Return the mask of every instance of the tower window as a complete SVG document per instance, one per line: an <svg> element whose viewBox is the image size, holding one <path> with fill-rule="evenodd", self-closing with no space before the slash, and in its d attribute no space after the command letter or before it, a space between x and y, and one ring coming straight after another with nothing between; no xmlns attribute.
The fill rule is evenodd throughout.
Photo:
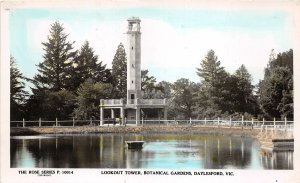
<svg viewBox="0 0 300 183"><path fill-rule="evenodd" d="M132 83L133 85L133 81L132 79Z"/></svg>
<svg viewBox="0 0 300 183"><path fill-rule="evenodd" d="M134 67L134 65L132 64L133 69Z"/></svg>
<svg viewBox="0 0 300 183"><path fill-rule="evenodd" d="M132 45L132 49L133 51L133 47Z"/></svg>

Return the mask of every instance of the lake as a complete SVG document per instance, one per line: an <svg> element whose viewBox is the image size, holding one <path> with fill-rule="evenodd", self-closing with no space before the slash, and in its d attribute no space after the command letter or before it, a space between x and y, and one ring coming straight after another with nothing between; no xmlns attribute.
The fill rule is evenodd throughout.
<svg viewBox="0 0 300 183"><path fill-rule="evenodd" d="M293 169L293 152L289 151L267 153L263 153L260 148L258 141L249 137L208 136L188 134L182 135L168 134L83 134L77 135L49 135L27 136L12 136L10 140L10 163L12 168L100 168L161 169L165 169L169 170L176 169L192 170L203 169L250 169L254 170L269 169ZM139 140L145 141L143 148L140 150L128 150L124 141Z"/></svg>

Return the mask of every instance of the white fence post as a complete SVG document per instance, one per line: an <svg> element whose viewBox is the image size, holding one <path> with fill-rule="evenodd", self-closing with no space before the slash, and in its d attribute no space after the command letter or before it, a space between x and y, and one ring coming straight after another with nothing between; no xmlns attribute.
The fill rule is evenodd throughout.
<svg viewBox="0 0 300 183"><path fill-rule="evenodd" d="M253 130L254 120L252 116L252 118L252 122L251 126L252 124L252 128Z"/></svg>
<svg viewBox="0 0 300 183"><path fill-rule="evenodd" d="M39 127L41 127L41 118L39 118Z"/></svg>
<svg viewBox="0 0 300 183"><path fill-rule="evenodd" d="M75 125L75 120L73 116L73 128Z"/></svg>
<svg viewBox="0 0 300 183"><path fill-rule="evenodd" d="M230 115L230 129L232 125L232 120Z"/></svg>
<svg viewBox="0 0 300 183"><path fill-rule="evenodd" d="M192 125L192 121L190 116L190 127Z"/></svg>
<svg viewBox="0 0 300 183"><path fill-rule="evenodd" d="M244 126L244 116L242 114L242 130Z"/></svg>
<svg viewBox="0 0 300 183"><path fill-rule="evenodd" d="M90 125L92 125L92 118L90 118Z"/></svg>
<svg viewBox="0 0 300 183"><path fill-rule="evenodd" d="M275 130L275 120L276 120L274 116L274 122L273 127Z"/></svg>
<svg viewBox="0 0 300 183"><path fill-rule="evenodd" d="M58 126L58 121L56 117L56 126Z"/></svg>
<svg viewBox="0 0 300 183"><path fill-rule="evenodd" d="M285 116L285 131L287 131L287 118Z"/></svg>
<svg viewBox="0 0 300 183"><path fill-rule="evenodd" d="M263 117L263 127L265 123L265 119Z"/></svg>
<svg viewBox="0 0 300 183"><path fill-rule="evenodd" d="M23 129L25 126L25 119L23 117Z"/></svg>
<svg viewBox="0 0 300 183"><path fill-rule="evenodd" d="M219 128L219 122L220 124L219 116L218 118L218 121L217 122Z"/></svg>
<svg viewBox="0 0 300 183"><path fill-rule="evenodd" d="M160 119L160 115L158 118L159 124L161 120Z"/></svg>
<svg viewBox="0 0 300 183"><path fill-rule="evenodd" d="M205 118L205 127L207 123L206 117Z"/></svg>

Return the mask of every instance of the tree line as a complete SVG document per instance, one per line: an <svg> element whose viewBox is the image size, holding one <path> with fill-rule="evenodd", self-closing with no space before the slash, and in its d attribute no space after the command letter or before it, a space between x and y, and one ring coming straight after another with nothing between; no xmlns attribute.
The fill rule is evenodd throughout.
<svg viewBox="0 0 300 183"><path fill-rule="evenodd" d="M17 67L15 58L10 57L11 73L10 99L11 105L11 120L32 119L42 118L48 120L77 118L75 119L99 119L99 99L126 98L127 78L127 59L124 46L121 42L117 48L112 63L112 68L107 68L94 52L88 41L85 41L79 50L74 49L74 42L68 40L68 35L64 30L63 24L56 22L51 25L47 41L42 43L44 52L43 59L37 66L38 73L32 78L25 78ZM142 97L146 99L159 98L166 98L168 102L168 118L186 119L191 118L211 118L232 116L237 118L241 116L260 118L282 118L287 117L293 120L293 51L291 50L276 55L272 52L269 62L265 69L264 77L257 86L252 85L251 75L243 64L232 74L228 73L222 65L214 51L210 49L195 71L199 77L200 82L196 83L184 78L179 79L173 83L165 81L157 82L155 77L151 76L148 70L141 70ZM33 86L30 95L25 89L25 82L31 82Z"/></svg>

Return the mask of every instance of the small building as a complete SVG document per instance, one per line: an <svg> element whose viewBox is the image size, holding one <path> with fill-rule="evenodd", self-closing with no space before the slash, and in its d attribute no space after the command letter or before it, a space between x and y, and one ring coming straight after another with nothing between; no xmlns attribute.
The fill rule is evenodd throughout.
<svg viewBox="0 0 300 183"><path fill-rule="evenodd" d="M157 118L159 119L163 110L163 117L166 121L167 117L167 112L166 99L142 99L141 92L141 44L140 19L136 17L128 18L128 29L127 33L128 43L128 48L127 73L127 100L125 101L122 99L100 99L100 125L104 125L104 111L110 110L111 118L116 119L115 113L118 113L121 121L124 126L126 117L126 121L134 121L136 125L141 124L141 112L144 109L157 109Z"/></svg>

